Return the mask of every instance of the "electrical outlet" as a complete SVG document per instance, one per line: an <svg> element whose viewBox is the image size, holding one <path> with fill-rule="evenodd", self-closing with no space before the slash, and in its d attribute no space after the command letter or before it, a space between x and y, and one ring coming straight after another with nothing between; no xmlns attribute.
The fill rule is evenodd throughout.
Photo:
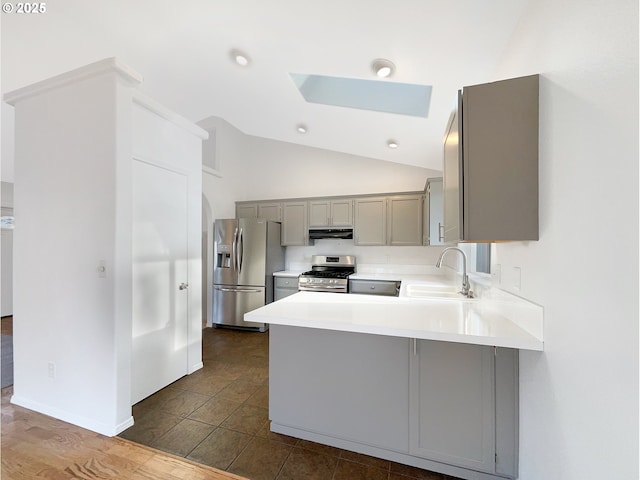
<svg viewBox="0 0 640 480"><path fill-rule="evenodd" d="M53 379L56 375L55 363L53 362L49 362L48 365L48 377Z"/></svg>
<svg viewBox="0 0 640 480"><path fill-rule="evenodd" d="M491 273L492 285L495 286L500 286L501 282L501 264L494 264L491 268Z"/></svg>
<svg viewBox="0 0 640 480"><path fill-rule="evenodd" d="M521 268L519 267L512 267L513 272L512 273L512 288L515 290L520 290L521 288Z"/></svg>

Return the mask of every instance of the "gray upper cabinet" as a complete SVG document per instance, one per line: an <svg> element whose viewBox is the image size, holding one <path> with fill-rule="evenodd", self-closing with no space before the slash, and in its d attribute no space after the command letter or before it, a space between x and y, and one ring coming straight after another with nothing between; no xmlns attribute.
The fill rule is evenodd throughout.
<svg viewBox="0 0 640 480"><path fill-rule="evenodd" d="M387 213L386 202L386 197L367 197L355 199L354 245L365 245L369 246L386 244L386 217Z"/></svg>
<svg viewBox="0 0 640 480"><path fill-rule="evenodd" d="M258 203L258 218L263 218L272 221L280 222L282 220L281 213L281 204L278 202L274 203Z"/></svg>
<svg viewBox="0 0 640 480"><path fill-rule="evenodd" d="M258 218L258 203L236 203L236 218Z"/></svg>
<svg viewBox="0 0 640 480"><path fill-rule="evenodd" d="M353 199L346 199L322 199L309 201L309 227L327 227L331 226L338 227L348 227L353 225Z"/></svg>
<svg viewBox="0 0 640 480"><path fill-rule="evenodd" d="M423 245L442 245L444 241L443 196L443 181L442 177L437 177L433 178L428 178L425 188L423 215Z"/></svg>
<svg viewBox="0 0 640 480"><path fill-rule="evenodd" d="M397 246L401 246L422 245L423 241L422 237L423 195L401 195L389 197L387 200L388 215L387 216L388 245Z"/></svg>
<svg viewBox="0 0 640 480"><path fill-rule="evenodd" d="M467 241L476 242L538 240L538 107L539 75L525 77L466 87L459 94L458 110L451 118L445 135L444 158L444 204L445 242Z"/></svg>
<svg viewBox="0 0 640 480"><path fill-rule="evenodd" d="M308 244L308 219L307 215L308 203L307 201L282 202L282 236L281 244L284 246L303 246Z"/></svg>
<svg viewBox="0 0 640 480"><path fill-rule="evenodd" d="M263 218L272 221L280 222L282 220L281 211L281 202L236 202L236 218Z"/></svg>

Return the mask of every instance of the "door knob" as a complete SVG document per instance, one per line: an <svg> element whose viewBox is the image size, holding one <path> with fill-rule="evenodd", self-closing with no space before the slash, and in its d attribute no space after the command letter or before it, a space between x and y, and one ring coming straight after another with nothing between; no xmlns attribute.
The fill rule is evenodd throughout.
<svg viewBox="0 0 640 480"><path fill-rule="evenodd" d="M188 289L189 286L188 283L181 283L179 286L179 290L183 290Z"/></svg>

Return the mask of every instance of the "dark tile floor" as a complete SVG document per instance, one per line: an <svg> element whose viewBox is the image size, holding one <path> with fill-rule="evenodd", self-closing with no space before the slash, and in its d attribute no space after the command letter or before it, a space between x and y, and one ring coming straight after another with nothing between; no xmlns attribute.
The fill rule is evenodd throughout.
<svg viewBox="0 0 640 480"><path fill-rule="evenodd" d="M270 432L268 414L268 333L261 333L205 328L203 332L203 354L204 368L177 381L132 407L135 425L120 434L121 437L183 457L255 480L446 480L454 478L392 462Z"/></svg>

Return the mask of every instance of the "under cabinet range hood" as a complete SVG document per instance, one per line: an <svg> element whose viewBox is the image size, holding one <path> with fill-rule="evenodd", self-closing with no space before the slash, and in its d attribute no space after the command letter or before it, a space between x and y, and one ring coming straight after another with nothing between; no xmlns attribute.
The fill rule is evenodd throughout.
<svg viewBox="0 0 640 480"><path fill-rule="evenodd" d="M324 239L353 239L353 228L315 228L309 230L309 240Z"/></svg>

